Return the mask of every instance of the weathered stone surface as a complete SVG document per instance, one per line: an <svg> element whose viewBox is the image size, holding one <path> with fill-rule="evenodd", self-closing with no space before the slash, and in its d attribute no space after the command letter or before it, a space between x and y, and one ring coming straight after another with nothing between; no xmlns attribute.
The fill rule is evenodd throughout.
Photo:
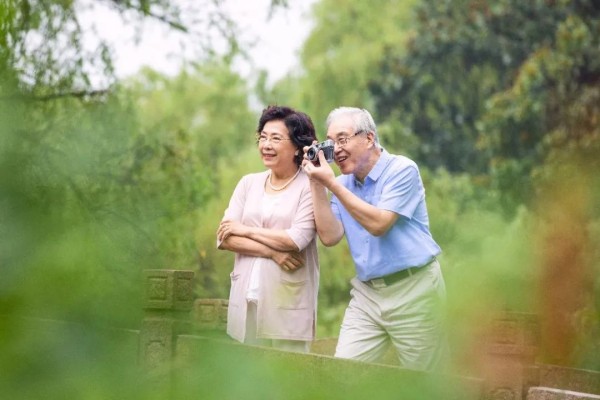
<svg viewBox="0 0 600 400"><path fill-rule="evenodd" d="M193 303L193 282L194 272L185 270L164 270L144 270L145 298L144 305L145 309L176 310L191 310Z"/></svg>
<svg viewBox="0 0 600 400"><path fill-rule="evenodd" d="M520 359L509 356L504 357L498 356L488 357L484 375L487 395L487 398L491 400L519 400L523 398L524 372L524 365Z"/></svg>
<svg viewBox="0 0 600 400"><path fill-rule="evenodd" d="M318 399L411 399L478 400L482 398L482 381L478 379L434 374L379 364L374 364L311 354L303 354L262 347L243 345L233 341L216 340L190 335L182 335L178 337L175 381L176 393L202 393L202 398L211 399Z"/></svg>
<svg viewBox="0 0 600 400"><path fill-rule="evenodd" d="M528 393L527 400L600 400L600 396L597 395L558 389L553 388L541 387L531 387Z"/></svg>
<svg viewBox="0 0 600 400"><path fill-rule="evenodd" d="M320 355L334 356L337 343L337 337L332 337L330 338L323 338L314 340L311 344L310 349L310 353ZM382 359L379 363L381 364L398 366L399 362L397 354L395 349L393 346L389 346L388 350L387 350Z"/></svg>
<svg viewBox="0 0 600 400"><path fill-rule="evenodd" d="M145 368L152 370L160 369L168 364L173 357L174 347L175 321L167 318L145 318L142 323L142 327L140 335L140 355L141 361Z"/></svg>
<svg viewBox="0 0 600 400"><path fill-rule="evenodd" d="M486 398L494 400L520 400L524 398L524 390L530 383L530 372L528 368L534 361L537 350L538 336L537 322L534 315L522 313L505 313L494 319L487 341L485 360L482 373L485 383Z"/></svg>
<svg viewBox="0 0 600 400"><path fill-rule="evenodd" d="M402 373L384 369L398 364L393 350L382 364L371 364L332 358L338 338L318 339L312 345L310 354L290 353L272 349L241 345L225 335L228 301L223 299L198 299L194 301L191 322L201 336L181 335L192 330L178 328L185 318L184 307L174 306L177 301L190 303L187 295L177 295L175 291L187 292L186 284L169 286L170 273L161 272L148 274L153 295L149 300L153 306L147 308L141 336L141 350L145 355L147 365L157 367L175 359L175 378L183 391L189 389L186 376L201 388L210 386L212 392L219 394L216 399L235 394L237 389L249 390L250 398L273 397L273 393L256 391L246 378L234 388L229 388L228 379L223 378L229 371L256 376L258 381L270 388L262 379L280 380L275 389L280 396L285 393L287 398L309 398L289 396L289 389L299 395L331 393L333 389L338 398L360 398L368 393L368 388L375 390L371 380L381 387L376 394L392 393L396 385L412 388L408 392L401 390L392 397L421 398L508 400L543 400L600 399L600 372L571 369L553 366L534 364L540 330L534 315L506 313L497 318L487 338L486 362L483 366L481 379L461 377L447 378L451 383L447 394L439 385L438 379L432 388L422 384L425 374L399 368ZM273 365L275 370L264 374L261 370ZM190 283L194 273L180 277ZM173 302L169 302L168 290L173 290ZM425 397L413 397L420 390Z"/></svg>
<svg viewBox="0 0 600 400"><path fill-rule="evenodd" d="M539 365L539 386L569 390L600 395L600 372L587 370L575 369L557 366L547 365Z"/></svg>
<svg viewBox="0 0 600 400"><path fill-rule="evenodd" d="M539 325L535 315L527 313L505 313L495 319L490 334L489 342L491 346L490 350L508 354L515 354L518 352L530 356L535 355L535 350L539 343Z"/></svg>
<svg viewBox="0 0 600 400"><path fill-rule="evenodd" d="M139 357L141 365L148 371L159 374L168 369L175 356L175 344L177 335L190 332L190 322L189 311L193 304L193 282L194 272L182 270L145 270L144 275L144 283L146 287L145 310L145 316L141 326L139 348ZM168 374L164 374L165 380L168 381Z"/></svg>
<svg viewBox="0 0 600 400"><path fill-rule="evenodd" d="M228 300L220 299L196 299L193 308L193 319L194 327L199 330L217 330L226 331L227 319Z"/></svg>

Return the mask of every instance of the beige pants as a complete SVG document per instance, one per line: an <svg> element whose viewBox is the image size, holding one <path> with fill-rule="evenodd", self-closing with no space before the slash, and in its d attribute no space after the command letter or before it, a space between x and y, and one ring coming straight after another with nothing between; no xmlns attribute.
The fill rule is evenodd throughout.
<svg viewBox="0 0 600 400"><path fill-rule="evenodd" d="M445 285L438 260L418 272L389 286L374 288L356 278L352 280L351 300L346 310L339 337L335 357L354 359L369 362L379 362L391 344L396 349L400 365L406 368L421 370L431 370L441 366L441 362L446 359L448 351L443 319L443 307L445 303Z"/></svg>
<svg viewBox="0 0 600 400"><path fill-rule="evenodd" d="M304 353L308 353L310 348L310 342L306 341L296 340L270 339L256 338L257 326L256 328L257 314L257 307L255 302L248 302L248 308L246 321L246 334L244 343L252 345L270 347L282 350Z"/></svg>

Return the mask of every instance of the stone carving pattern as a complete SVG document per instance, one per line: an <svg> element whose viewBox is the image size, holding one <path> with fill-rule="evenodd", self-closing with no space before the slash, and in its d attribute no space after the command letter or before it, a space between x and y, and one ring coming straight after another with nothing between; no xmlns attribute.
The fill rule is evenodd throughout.
<svg viewBox="0 0 600 400"><path fill-rule="evenodd" d="M192 280L185 278L178 278L176 281L176 292L177 300L182 301L188 301L192 299L193 295Z"/></svg>
<svg viewBox="0 0 600 400"><path fill-rule="evenodd" d="M223 303L225 304L221 304L219 316L220 317L220 321L222 324L226 324L227 323L228 307L228 303Z"/></svg>
<svg viewBox="0 0 600 400"><path fill-rule="evenodd" d="M517 344L517 339L518 333L517 322L513 320L505 320L497 322L494 328L494 338L497 343L506 344Z"/></svg>
<svg viewBox="0 0 600 400"><path fill-rule="evenodd" d="M200 306L200 316L200 320L205 323L214 322L215 318L215 305L209 304L205 304Z"/></svg>
<svg viewBox="0 0 600 400"><path fill-rule="evenodd" d="M166 349L165 343L161 340L153 340L148 342L146 346L146 360L145 360L147 367L151 368L155 368L165 364L168 360L168 355Z"/></svg>
<svg viewBox="0 0 600 400"><path fill-rule="evenodd" d="M167 295L167 279L163 277L153 277L148 279L148 286L147 284L148 292L148 298L151 300L165 300Z"/></svg>

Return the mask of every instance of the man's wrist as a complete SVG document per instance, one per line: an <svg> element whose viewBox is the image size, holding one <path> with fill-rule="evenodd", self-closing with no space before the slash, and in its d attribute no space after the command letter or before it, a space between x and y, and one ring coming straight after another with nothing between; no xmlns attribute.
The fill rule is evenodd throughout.
<svg viewBox="0 0 600 400"><path fill-rule="evenodd" d="M327 188L331 193L336 194L337 189L338 189L341 184L335 179L333 179L327 187Z"/></svg>

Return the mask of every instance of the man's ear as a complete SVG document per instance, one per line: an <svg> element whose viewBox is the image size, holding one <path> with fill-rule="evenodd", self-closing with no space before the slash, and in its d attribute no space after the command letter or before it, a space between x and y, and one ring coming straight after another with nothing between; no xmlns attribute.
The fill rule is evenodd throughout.
<svg viewBox="0 0 600 400"><path fill-rule="evenodd" d="M367 131L367 138L369 143L369 147L372 147L370 146L375 145L375 140L374 133L369 131L368 133Z"/></svg>

